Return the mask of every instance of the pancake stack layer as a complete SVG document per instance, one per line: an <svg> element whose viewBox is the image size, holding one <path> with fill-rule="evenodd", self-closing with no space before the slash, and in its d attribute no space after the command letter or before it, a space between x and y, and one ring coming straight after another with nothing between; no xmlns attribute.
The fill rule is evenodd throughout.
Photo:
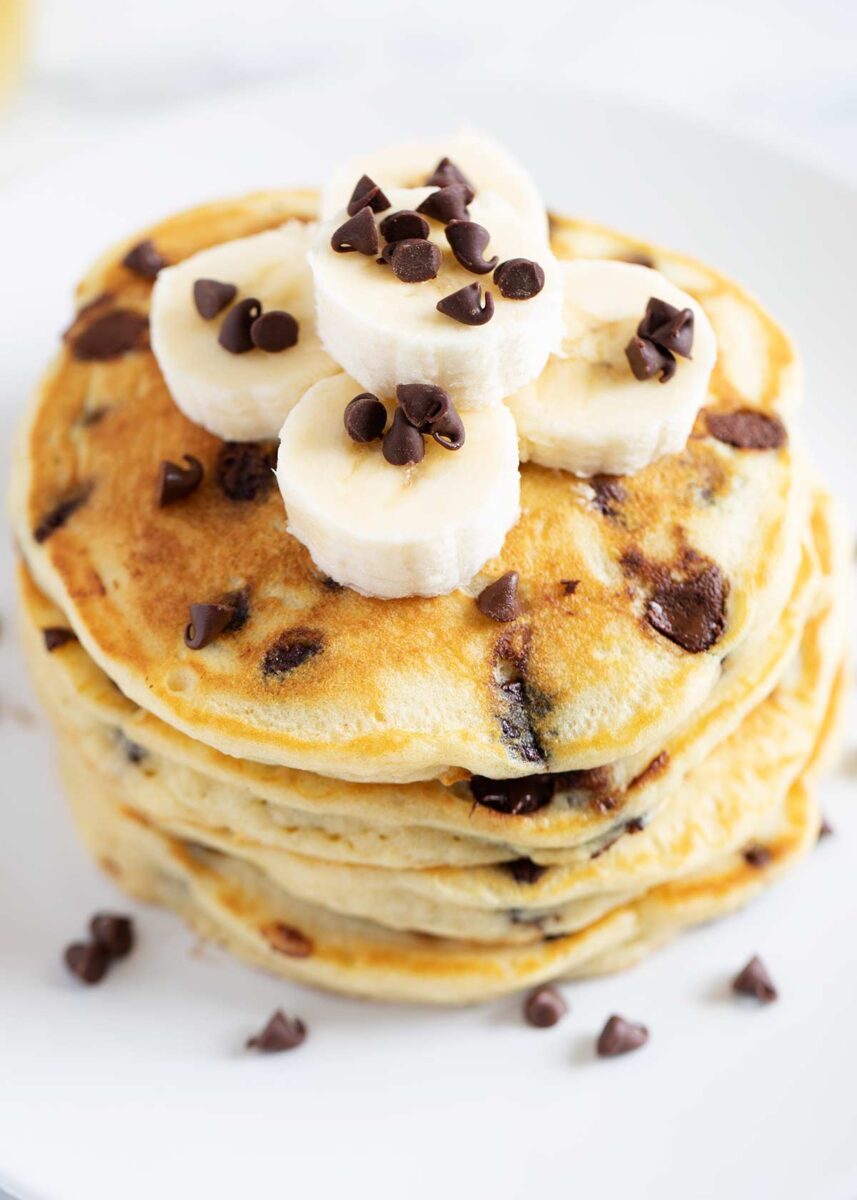
<svg viewBox="0 0 857 1200"><path fill-rule="evenodd" d="M25 644L40 695L58 730L62 773L83 837L102 867L132 894L170 907L242 956L289 977L359 995L444 1003L476 1001L548 980L623 968L685 926L730 911L779 876L815 842L821 821L812 788L835 736L845 680L845 554L832 506L795 451L792 421L800 385L789 340L753 300L709 268L588 224L554 218L551 245L559 259L645 257L702 305L717 334L718 356L707 400L685 449L627 477L577 477L526 463L521 469L522 515L501 551L465 589L431 599L373 600L321 576L304 547L290 536L271 470L276 445L220 442L175 407L148 346L149 279L122 264L128 246L106 256L81 283L77 315L31 409L17 457L13 497ZM145 234L171 264L211 245L315 218L315 196L287 191L208 206L168 220ZM237 615L217 643L195 652L183 640L189 604L228 597ZM160 508L155 499L159 465L190 454L204 465L203 485L181 502ZM520 573L521 614L502 624L485 617L473 601L485 584L511 569Z"/></svg>

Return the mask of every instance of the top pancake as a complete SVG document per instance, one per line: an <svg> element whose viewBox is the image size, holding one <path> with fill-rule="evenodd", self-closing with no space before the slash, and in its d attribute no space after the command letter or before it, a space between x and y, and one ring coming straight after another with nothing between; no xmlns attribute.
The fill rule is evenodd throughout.
<svg viewBox="0 0 857 1200"><path fill-rule="evenodd" d="M149 350L143 321L114 317L131 348L104 361L81 361L73 352L80 335L111 311L146 314L151 285L121 265L127 244L100 261L78 289L82 310L35 400L16 460L13 500L18 540L39 585L63 608L86 649L128 696L179 729L229 754L297 767L343 778L407 782L460 769L499 778L601 765L657 745L712 690L724 656L777 617L796 572L804 495L787 444L772 450L738 449L710 436L704 412L685 450L621 481L587 481L527 464L522 469L522 518L470 589L431 599L379 600L339 588L320 576L304 547L287 534L284 508L262 447L241 450L245 470L225 469L222 442L187 420L173 404ZM720 344L707 410L758 409L787 419L796 390L795 360L787 337L745 293L710 269L590 225L555 219L552 242L559 257L649 254L662 272L696 297L711 318ZM169 219L146 233L171 263L213 244L314 215L314 195L285 191L207 206ZM645 615L654 593L668 610L697 605L700 618L723 598L723 629L705 650L687 650L656 630ZM246 620L203 651L191 651L182 641L190 604L238 592L246 599ZM499 625L480 614L472 598L483 584L509 568L520 571L523 613L513 625ZM191 453L205 465L205 483L192 497L161 510L154 499L159 464Z"/></svg>

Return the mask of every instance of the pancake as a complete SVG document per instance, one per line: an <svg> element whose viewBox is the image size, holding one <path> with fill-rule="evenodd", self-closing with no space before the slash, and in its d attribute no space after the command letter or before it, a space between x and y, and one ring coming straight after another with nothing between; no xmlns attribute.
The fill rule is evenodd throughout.
<svg viewBox="0 0 857 1200"><path fill-rule="evenodd" d="M226 755L347 780L394 783L478 775L496 779L591 769L641 756L644 767L715 690L725 662L775 628L798 571L808 492L787 443L773 450L742 450L711 436L705 411L683 453L665 458L614 487L529 465L522 467L522 518L470 589L435 598L385 601L365 597L321 579L304 548L286 533L284 506L269 480L269 447L230 448L227 472L223 444L178 413L145 342L150 285L120 265L127 244L98 262L79 289L80 310L67 340L35 399L16 460L13 500L17 538L36 583L65 614L88 654L131 700L175 729ZM787 337L750 296L709 268L583 223L555 219L551 227L558 256L652 254L660 270L699 300L717 330L720 351L708 398L709 409L723 414L749 408L789 421L798 383L794 354ZM269 193L190 211L145 232L174 263L206 246L314 215L313 194ZM645 615L654 588L690 588L715 566L726 596L722 633L707 650L691 652L656 630ZM243 594L247 615L241 628L196 653L182 641L190 602L214 600L226 592ZM525 606L520 620L501 628L480 615L471 596L488 580L511 568L520 571ZM160 510L153 499L159 462L193 453L205 466L205 484L183 504ZM92 362L93 326L105 321L125 337L122 354ZM288 669L266 670L273 645L290 646ZM561 582L579 581L572 595Z"/></svg>

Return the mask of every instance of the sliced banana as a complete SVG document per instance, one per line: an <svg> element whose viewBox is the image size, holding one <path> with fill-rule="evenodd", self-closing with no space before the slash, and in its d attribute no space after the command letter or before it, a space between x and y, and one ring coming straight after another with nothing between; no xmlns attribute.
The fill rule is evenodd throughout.
<svg viewBox="0 0 857 1200"><path fill-rule="evenodd" d="M153 291L151 314L151 345L175 403L189 419L225 440L252 440L276 437L289 410L313 383L340 370L323 349L315 328L312 279L305 257L315 234L315 226L294 220L279 229L217 245L160 272ZM285 310L298 321L298 343L278 353L269 353L257 348L236 355L219 345L219 331L230 310L229 306L208 321L201 316L194 301L194 283L202 278L238 287L233 306L250 297L260 300L264 311Z"/></svg>
<svg viewBox="0 0 857 1200"><path fill-rule="evenodd" d="M577 260L561 264L564 275L564 333L561 356L552 357L541 376L506 400L518 426L521 459L583 475L634 473L666 454L682 451L704 400L717 352L714 330L699 304L658 272L642 266L603 260ZM662 384L657 376L640 382L632 372L625 351L652 296L680 309L690 308L694 315L692 358L677 357L674 377Z"/></svg>
<svg viewBox="0 0 857 1200"><path fill-rule="evenodd" d="M442 595L468 582L500 550L508 530L517 522L519 511L519 481L517 439L513 419L505 406L464 414L465 443L453 452L426 438L424 459L413 467L393 466L385 459L379 439L362 445L347 436L343 419L346 407L362 387L344 373L317 383L304 395L283 424L277 468L278 483L286 506L289 531L307 547L317 567L339 583L369 595L390 598Z"/></svg>
<svg viewBox="0 0 857 1200"><path fill-rule="evenodd" d="M463 173L478 195L489 191L503 196L526 226L543 238L547 236L547 215L539 190L529 173L500 145L487 136L471 131L464 131L444 141L430 142L413 142L386 147L355 158L336 172L322 191L321 214L323 219L329 219L346 207L358 180L365 174L383 188L417 188L425 185L442 159L447 158Z"/></svg>
<svg viewBox="0 0 857 1200"><path fill-rule="evenodd" d="M397 278L391 266L379 263L376 254L338 253L331 248L331 235L347 218L344 210L323 226L309 257L316 288L318 330L326 350L362 387L387 398L395 394L398 383L431 382L447 390L460 411L497 405L511 392L540 375L551 351L560 347L562 313L561 271L544 238L528 229L502 196L485 192L470 204L470 220L490 231L490 242L484 252L486 260L522 258L539 262L545 277L543 289L529 300L504 299L494 282L492 271L480 275L464 268L454 256L443 223L429 220L429 239L442 253L437 277L413 284ZM437 310L438 302L474 282L493 295L494 317L479 325L464 325ZM388 190L391 207L374 218L378 224L395 211L416 209L435 188Z"/></svg>

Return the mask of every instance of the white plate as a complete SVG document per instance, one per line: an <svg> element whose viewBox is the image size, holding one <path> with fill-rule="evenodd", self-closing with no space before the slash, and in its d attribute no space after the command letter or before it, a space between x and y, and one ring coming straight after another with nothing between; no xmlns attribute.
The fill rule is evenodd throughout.
<svg viewBox="0 0 857 1200"><path fill-rule="evenodd" d="M541 1195L674 1200L705 1197L851 1200L857 1192L857 1165L852 1078L857 1061L857 989L854 780L832 780L823 797L838 831L787 881L739 916L684 937L631 973L567 988L571 1015L552 1031L535 1031L521 1023L518 999L455 1012L387 1007L339 999L269 979L195 943L175 918L138 907L140 950L99 988L84 991L64 974L59 953L98 905L129 907L90 863L74 837L53 772L50 739L39 719L29 724L21 710L35 711L13 636L8 553L3 563L0 755L4 816L0 882L0 1181L30 1200L273 1197L529 1197ZM806 433L826 480L855 508L857 211L856 193L798 164L664 115L548 89L436 87L426 105L399 100L415 89L384 87L266 93L145 126L74 160L57 163L0 200L3 305L0 410L5 436L70 310L69 292L76 274L109 240L183 204L254 187L314 182L356 144L443 131L467 119L504 136L539 176L550 203L711 259L762 295L799 338L807 368ZM243 1054L242 1041L279 1005L306 1018L309 1042L294 1054L264 1058ZM613 1010L648 1023L653 1035L646 1049L624 1060L598 1061L593 1038ZM762 1010L735 1003L727 990L731 975L758 949L782 990L780 1003Z"/></svg>

